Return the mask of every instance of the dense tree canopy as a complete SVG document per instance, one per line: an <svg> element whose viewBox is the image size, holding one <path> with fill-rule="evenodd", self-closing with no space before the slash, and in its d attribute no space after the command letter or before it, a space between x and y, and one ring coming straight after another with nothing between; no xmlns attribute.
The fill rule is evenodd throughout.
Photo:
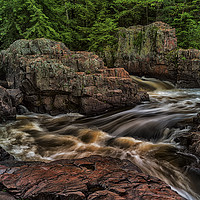
<svg viewBox="0 0 200 200"><path fill-rule="evenodd" d="M14 41L21 38L30 39L41 37L48 38L64 42L70 49L85 50L100 52L109 47L113 47L116 42L117 27L127 27L135 25L145 25L159 20L167 23L176 28L179 48L196 48L200 49L200 0L0 0L0 49L3 49L7 47Z"/></svg>

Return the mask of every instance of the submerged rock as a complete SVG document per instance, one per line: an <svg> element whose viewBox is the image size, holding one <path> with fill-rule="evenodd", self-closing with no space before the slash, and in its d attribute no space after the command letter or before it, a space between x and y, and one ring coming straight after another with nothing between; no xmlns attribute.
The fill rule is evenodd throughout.
<svg viewBox="0 0 200 200"><path fill-rule="evenodd" d="M105 199L109 200L114 199L118 199L122 200L129 199L160 199L179 200L184 199L175 192L170 189L165 183L158 179L144 174L141 170L129 161L107 157L95 156L90 156L92 157L79 159L54 161L49 163L33 162L15 162L11 165L4 163L0 163L0 182L6 190L16 198L37 199L37 200L67 199Z"/></svg>
<svg viewBox="0 0 200 200"><path fill-rule="evenodd" d="M0 77L2 80L7 82L9 88L16 89L20 88L24 95L23 104L31 111L43 113L49 113L53 115L71 112L78 112L88 114L94 114L105 111L109 109L135 105L143 100L148 100L148 95L145 93L138 93L137 84L133 82L128 73L122 68L109 68L105 67L103 61L96 55L90 52L72 52L62 43L53 41L48 39L37 39L35 40L19 40L15 42L6 50L1 52L0 57L1 61L0 72Z"/></svg>
<svg viewBox="0 0 200 200"><path fill-rule="evenodd" d="M157 78L161 80L166 80L171 82L179 87L189 88L200 87L200 76L199 72L200 60L200 50L193 49L189 49L185 50L177 48L177 39L175 33L175 29L165 23L161 22L156 22L146 26L134 26L127 28L121 28L119 31L119 35L118 48L116 53L115 66L118 67L123 67L130 73L134 75L141 76L152 77Z"/></svg>

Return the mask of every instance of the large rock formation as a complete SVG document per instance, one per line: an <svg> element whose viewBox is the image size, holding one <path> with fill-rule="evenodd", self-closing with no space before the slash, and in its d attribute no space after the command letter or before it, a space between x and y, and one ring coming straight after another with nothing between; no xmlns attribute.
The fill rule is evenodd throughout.
<svg viewBox="0 0 200 200"><path fill-rule="evenodd" d="M46 39L37 39L35 40L19 40L15 42L6 50L1 52L0 57L1 62L0 69L0 79L5 82L6 82L9 88L20 88L24 94L24 105L28 107L31 111L38 112L46 112L51 114L55 114L71 112L79 112L88 114L92 114L114 108L128 106L132 106L142 101L148 99L148 95L144 93L139 93L137 89L137 85L132 81L128 73L122 68L109 68L105 67L103 62L98 56L88 52L72 52L62 43L53 41Z"/></svg>
<svg viewBox="0 0 200 200"><path fill-rule="evenodd" d="M135 26L127 28L121 28L119 32L119 38L118 47L116 55L115 66L118 67L123 67L130 73L134 75L152 77L158 78L162 80L166 80L170 81L175 84L179 87L200 87L200 75L199 71L200 61L200 51L192 49L185 50L177 48L177 39L175 35L175 29L166 24L162 22L156 22L146 26Z"/></svg>
<svg viewBox="0 0 200 200"><path fill-rule="evenodd" d="M121 66L128 70L130 73L141 76L144 75L146 76L165 77L173 79L175 74L174 73L174 68L173 64L169 70L168 64L165 58L165 54L173 50L177 47L177 40L175 36L175 29L171 29L169 25L161 22L157 22L146 26L135 26L127 28L122 28L119 32L119 40L118 45L117 56L115 64L117 66Z"/></svg>
<svg viewBox="0 0 200 200"><path fill-rule="evenodd" d="M44 200L60 199L64 200L70 199L85 200L83 199L93 200L98 199L117 200L136 199L134 200L151 199L181 200L185 199L181 197L168 186L160 180L145 174L129 161L116 159L107 157L104 158L100 156L91 156L93 157L73 160L61 160L48 163L34 162L0 162L0 179L1 187L5 192L0 194L0 198L5 195L10 197L10 199L31 199Z"/></svg>

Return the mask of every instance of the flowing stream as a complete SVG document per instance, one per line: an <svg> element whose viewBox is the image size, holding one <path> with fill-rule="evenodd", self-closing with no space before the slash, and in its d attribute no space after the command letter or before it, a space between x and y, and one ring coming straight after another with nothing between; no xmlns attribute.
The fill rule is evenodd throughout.
<svg viewBox="0 0 200 200"><path fill-rule="evenodd" d="M19 160L34 161L50 161L67 158L79 158L92 155L97 155L110 156L130 160L142 169L144 172L162 179L181 195L188 199L200 199L200 173L192 170L191 165L200 161L193 155L188 154L181 152L182 148L179 144L175 142L175 138L189 131L191 127L188 124L200 109L200 89L174 89L170 83L157 81L159 80L133 77L134 80L138 82L143 86L154 90L153 92L149 92L150 96L150 101L125 110L120 110L93 117L86 117L76 113L71 113L54 117L47 114L28 113L24 115L18 115L16 121L0 125L0 145L7 151Z"/></svg>

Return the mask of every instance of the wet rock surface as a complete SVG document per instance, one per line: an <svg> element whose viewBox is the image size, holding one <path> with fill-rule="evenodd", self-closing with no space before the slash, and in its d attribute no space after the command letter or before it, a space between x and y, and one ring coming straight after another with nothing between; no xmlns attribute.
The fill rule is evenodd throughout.
<svg viewBox="0 0 200 200"><path fill-rule="evenodd" d="M196 132L189 132L182 135L177 138L176 141L180 143L184 148L187 152L197 156L199 160L200 158L200 132L198 131L194 131ZM200 169L200 164L199 167Z"/></svg>
<svg viewBox="0 0 200 200"><path fill-rule="evenodd" d="M190 174L189 177L192 178L192 179L195 184L195 189L198 193L199 189L200 181L200 113L198 113L196 117L193 118L193 119L188 125L192 127L190 131L179 135L175 138L175 142L176 142L181 146L182 150L186 155L190 155L190 159L186 159L187 163L190 160L196 160L196 161L186 167L186 171Z"/></svg>
<svg viewBox="0 0 200 200"><path fill-rule="evenodd" d="M12 197L17 199L21 198L42 200L43 199L47 200L58 199L121 199L119 200L128 199L168 199L173 200L184 199L175 192L170 189L171 188L158 179L144 174L141 170L129 161L116 159L108 157L92 156L88 158L69 160L61 160L48 163L34 162L16 162L10 163L5 161L0 163L0 181L7 193L7 195L12 195ZM6 194L2 193L0 197Z"/></svg>
<svg viewBox="0 0 200 200"><path fill-rule="evenodd" d="M1 62L0 71L0 79L7 83L9 89L20 89L23 93L24 96L23 103L30 111L44 113L48 113L54 115L62 113L75 112L90 114L94 114L98 112L104 112L107 110L127 106L132 106L144 100L148 100L148 95L145 93L138 93L137 84L134 83L127 72L122 68L109 68L105 67L103 61L96 55L90 52L72 52L62 43L53 41L46 39L38 39L34 40L19 40L15 42L6 51L1 51L0 58Z"/></svg>
<svg viewBox="0 0 200 200"><path fill-rule="evenodd" d="M176 139L176 143L177 142L184 147L185 151L194 155L200 160L200 113L197 113L197 116L193 117L193 120L188 125L192 127L190 132L188 132L178 136ZM199 163L199 170L200 168L200 161Z"/></svg>
<svg viewBox="0 0 200 200"><path fill-rule="evenodd" d="M198 70L200 65L200 51L195 49L188 49L186 50L177 48L177 39L175 33L175 29L171 27L167 24L162 22L156 22L146 26L134 26L127 28L123 28L119 31L119 35L118 48L116 53L115 66L119 67L123 67L130 73L134 75L141 76L152 77L157 78L161 80L168 80L176 85L181 88L193 88L200 87L200 75Z"/></svg>

